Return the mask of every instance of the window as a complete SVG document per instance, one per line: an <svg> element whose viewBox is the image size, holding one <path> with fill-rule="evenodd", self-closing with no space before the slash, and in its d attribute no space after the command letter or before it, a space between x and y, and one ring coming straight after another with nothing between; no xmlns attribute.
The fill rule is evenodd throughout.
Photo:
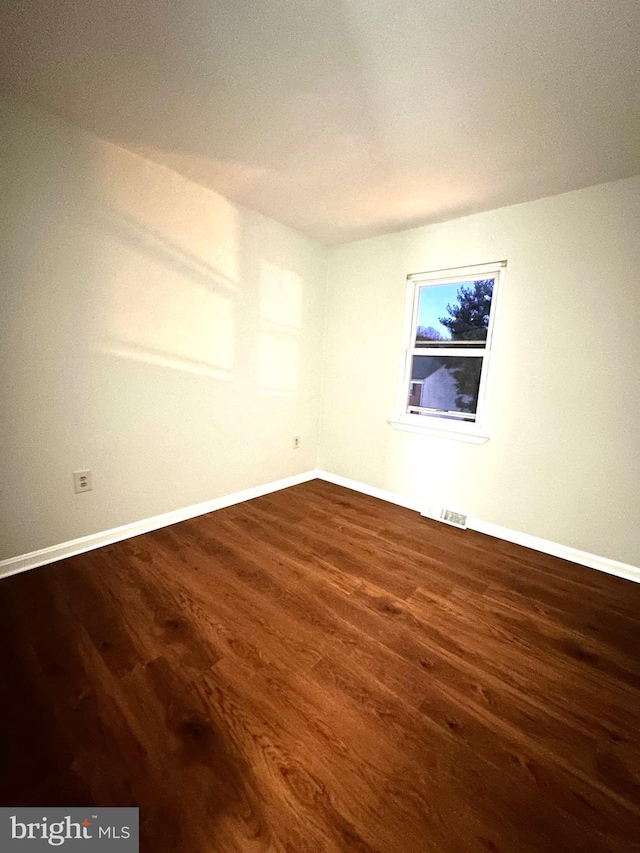
<svg viewBox="0 0 640 853"><path fill-rule="evenodd" d="M486 391L496 305L506 262L494 264L408 276L407 314L402 378L398 414L389 422L396 427L482 443L488 439L486 432Z"/></svg>

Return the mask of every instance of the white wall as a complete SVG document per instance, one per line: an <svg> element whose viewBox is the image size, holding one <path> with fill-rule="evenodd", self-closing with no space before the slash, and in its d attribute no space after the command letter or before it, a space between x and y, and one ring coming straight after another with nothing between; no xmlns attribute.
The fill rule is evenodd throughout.
<svg viewBox="0 0 640 853"><path fill-rule="evenodd" d="M229 203L223 198L168 171L29 108L0 99L0 193L3 221L0 230L0 373L2 408L0 415L0 560L308 470L316 464L318 403L326 250L287 228ZM86 467L93 469L94 491L81 496L72 492L72 470ZM301 449L292 450L292 435L302 435Z"/></svg>
<svg viewBox="0 0 640 853"><path fill-rule="evenodd" d="M323 378L321 382L327 251L308 239L157 166L32 109L0 99L0 193L3 215L0 231L0 560L312 469L317 465L319 389L324 388L320 466L328 471L410 497L457 505L480 519L634 565L640 565L637 499L640 465L637 436L640 422L640 177L440 224L341 246L330 251ZM491 440L480 446L395 431L385 422L394 410L407 273L488 262L505 258L509 262L497 332L489 410ZM91 467L95 489L86 495L73 495L71 471ZM292 435L302 434L302 449L292 450Z"/></svg>
<svg viewBox="0 0 640 853"><path fill-rule="evenodd" d="M434 225L345 245L330 250L323 411L321 430L320 466L328 471L413 498L431 499L465 509L476 518L616 560L640 566L638 487L640 480L640 177ZM406 274L482 263L508 260L504 292L498 319L489 407L491 441L479 446L392 430L386 421L394 409L400 360Z"/></svg>

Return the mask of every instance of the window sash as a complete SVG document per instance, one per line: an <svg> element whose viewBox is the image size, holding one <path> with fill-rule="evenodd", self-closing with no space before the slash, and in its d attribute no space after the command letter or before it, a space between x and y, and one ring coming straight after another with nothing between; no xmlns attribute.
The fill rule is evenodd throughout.
<svg viewBox="0 0 640 853"><path fill-rule="evenodd" d="M422 381L412 378L413 357L435 356L439 359L466 357L487 358L488 354L484 351L467 352L463 351L459 353L448 351L444 353L440 350L431 353L413 349L408 353L407 368L407 381L405 386L404 413L408 415L417 415L422 417L421 413L437 416L441 416L467 420L471 419L476 421L481 404L483 389L483 383L486 373L485 362L481 364L476 407L476 412L461 412L457 410L411 405L409 401L412 386Z"/></svg>
<svg viewBox="0 0 640 853"><path fill-rule="evenodd" d="M439 284L460 283L467 281L471 278L478 279L493 276L499 277L508 263L504 260L486 264L444 269L434 271L411 274L407 276L407 281L419 285L423 283Z"/></svg>
<svg viewBox="0 0 640 853"><path fill-rule="evenodd" d="M501 292L502 279L506 261L491 264L411 275L407 277L407 292L405 330L404 361L398 410L405 421L424 426L430 419L424 415L433 416L433 423L443 430L447 429L447 419L454 426L476 428L484 421L491 352L498 300ZM471 279L493 278L494 282L486 341L461 341L425 342L428 346L416 346L420 287L467 282ZM413 357L428 355L443 357L478 357L484 359L481 369L476 413L463 413L438 409L424 409L409 405Z"/></svg>
<svg viewBox="0 0 640 853"><path fill-rule="evenodd" d="M430 347L412 347L409 351L409 356L437 356L438 358L457 357L474 357L481 358L485 356L487 352L487 347L478 348L474 350L460 350L456 347L451 347L447 349L443 349Z"/></svg>
<svg viewBox="0 0 640 853"><path fill-rule="evenodd" d="M414 294L414 308L412 318L412 339L414 347L423 344L445 348L452 346L467 346L476 347L489 345L495 293L497 289L499 280L499 272L495 270L491 273L486 272L482 277L477 276L456 276L449 279L437 279L425 281L417 280L413 281L415 289ZM489 322L484 339L476 340L462 340L456 341L449 338L441 341L417 341L418 321L422 291L427 289L468 284L475 280L482 280L482 278L492 279L493 283Z"/></svg>
<svg viewBox="0 0 640 853"><path fill-rule="evenodd" d="M492 274L486 273L487 277L493 277L494 281L487 333L485 341L454 341L448 340L439 342L433 341L423 342L431 346L438 346L444 349L449 347L453 344L460 347L473 346L477 349L483 346L489 350L491 346L495 315L495 306L499 292L501 277L500 273L494 266ZM458 282L456 279L448 280L435 279L426 283L408 279L408 288L413 291L413 302L411 316L411 346L416 347L420 293L421 288L427 286L436 286L444 284L458 283L462 284L469 281L468 276L457 276Z"/></svg>
<svg viewBox="0 0 640 853"><path fill-rule="evenodd" d="M435 341L430 341L418 342L416 339L415 347L421 349L428 348L449 349L459 347L468 347L477 349L486 348L485 341L455 341L451 340Z"/></svg>
<svg viewBox="0 0 640 853"><path fill-rule="evenodd" d="M459 412L457 411L407 405L407 414L413 414L418 415L421 417L424 415L444 417L449 418L454 418L467 421L470 420L476 421L477 417L477 413Z"/></svg>

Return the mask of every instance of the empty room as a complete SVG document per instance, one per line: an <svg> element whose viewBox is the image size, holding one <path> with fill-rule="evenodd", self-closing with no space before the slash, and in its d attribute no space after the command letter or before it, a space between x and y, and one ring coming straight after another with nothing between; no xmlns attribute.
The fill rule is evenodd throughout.
<svg viewBox="0 0 640 853"><path fill-rule="evenodd" d="M187 0L159 3L142 0L9 0L0 11L0 852L62 849L163 853L640 853L640 7L636 1L356 0Z"/></svg>

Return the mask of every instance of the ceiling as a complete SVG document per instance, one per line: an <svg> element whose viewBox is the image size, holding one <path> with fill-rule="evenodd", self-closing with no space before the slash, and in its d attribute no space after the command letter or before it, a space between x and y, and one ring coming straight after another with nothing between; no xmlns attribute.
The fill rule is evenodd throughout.
<svg viewBox="0 0 640 853"><path fill-rule="evenodd" d="M49 110L108 140L167 166L231 199L330 244L446 219L640 173L640 5L637 0L258 0L61 0L47 3L4 0L0 16L4 44L0 53L0 90Z"/></svg>

